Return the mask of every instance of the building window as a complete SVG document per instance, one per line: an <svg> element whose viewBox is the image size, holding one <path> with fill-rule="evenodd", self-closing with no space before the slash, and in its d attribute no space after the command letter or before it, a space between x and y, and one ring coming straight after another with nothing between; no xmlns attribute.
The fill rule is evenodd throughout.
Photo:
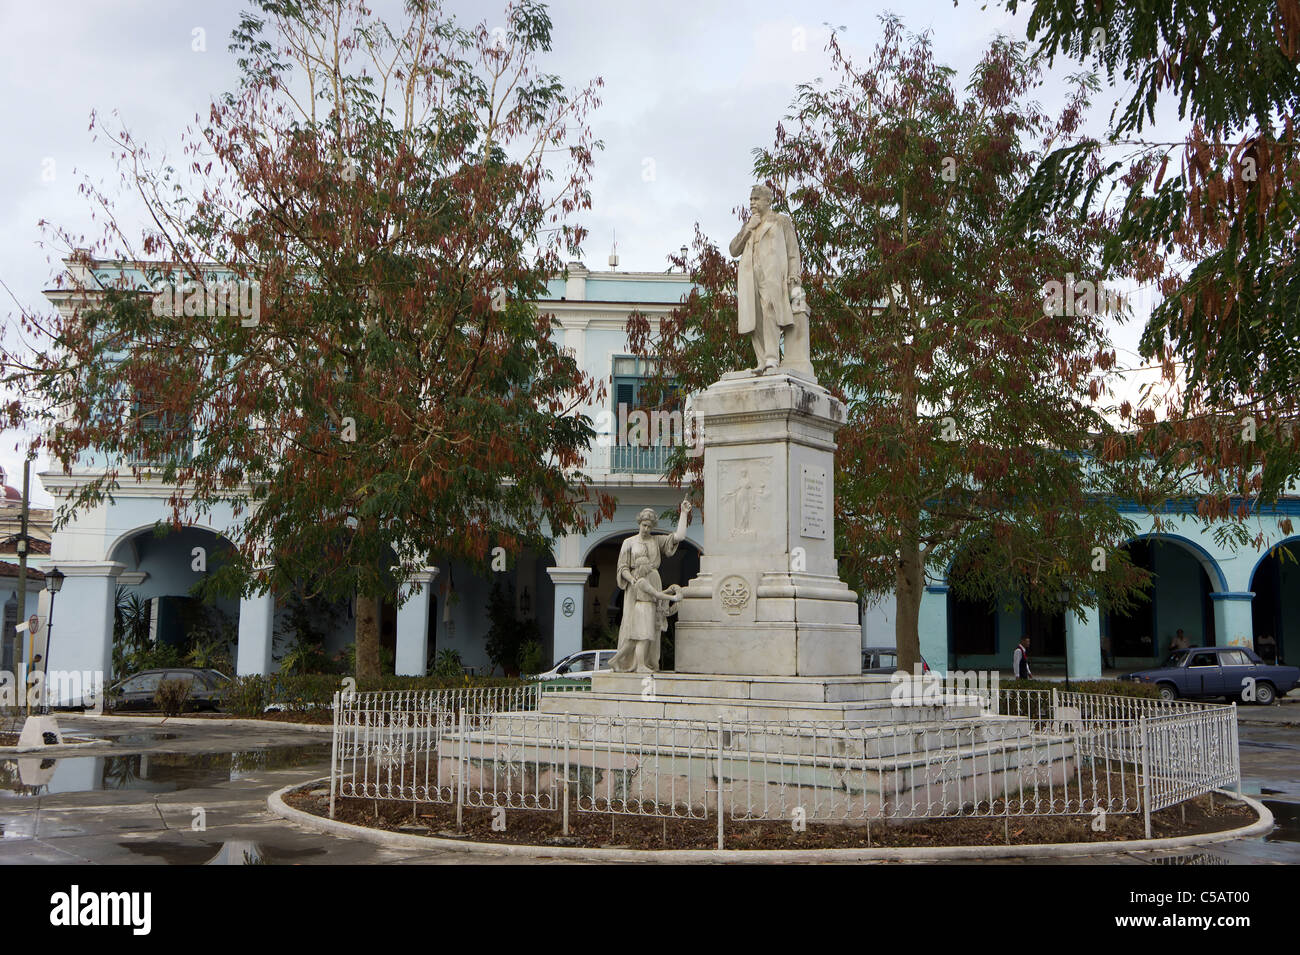
<svg viewBox="0 0 1300 955"><path fill-rule="evenodd" d="M160 465L166 463L183 463L191 460L193 448L193 435L191 419L160 408L156 400L142 392L138 392L132 402L130 425L134 439L132 452L129 456L129 463L135 465Z"/></svg>
<svg viewBox="0 0 1300 955"><path fill-rule="evenodd" d="M684 430L681 396L675 395L668 401L652 406L649 401L649 382L658 371L656 360L627 356L617 356L613 359L612 392L615 431L611 455L611 471L634 473L661 473L665 470L673 445L681 441Z"/></svg>

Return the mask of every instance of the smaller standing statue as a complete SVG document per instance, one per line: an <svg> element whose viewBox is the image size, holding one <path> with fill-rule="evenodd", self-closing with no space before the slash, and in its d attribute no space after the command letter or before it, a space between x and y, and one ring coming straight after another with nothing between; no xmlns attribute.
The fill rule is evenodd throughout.
<svg viewBox="0 0 1300 955"><path fill-rule="evenodd" d="M692 506L687 498L681 505L678 526L672 535L653 535L657 519L655 509L645 508L638 515L639 533L622 542L617 565L617 585L625 592L623 618L619 628L618 651L610 663L616 672L655 672L659 669L661 634L667 630L667 617L675 612L682 590L676 584L664 590L658 571L662 558L673 554L684 537Z"/></svg>
<svg viewBox="0 0 1300 955"><path fill-rule="evenodd" d="M627 643L614 658L610 666L617 671L650 673L658 670L660 651L660 636L667 628L667 618L678 609L674 606L681 598L681 588L675 584L663 591L659 573L652 567L649 555L641 554L635 558L633 570L634 583L629 587L624 610L627 627Z"/></svg>

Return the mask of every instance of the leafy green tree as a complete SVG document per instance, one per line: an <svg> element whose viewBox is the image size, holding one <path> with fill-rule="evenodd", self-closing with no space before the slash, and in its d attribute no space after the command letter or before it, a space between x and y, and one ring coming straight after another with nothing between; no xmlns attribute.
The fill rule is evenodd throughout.
<svg viewBox="0 0 1300 955"><path fill-rule="evenodd" d="M1006 213L1041 159L1041 143L1071 140L1095 82L1080 76L1062 116L1052 121L1030 102L1040 72L1021 44L1000 38L990 46L960 94L952 70L934 62L928 36L906 37L900 20L885 17L883 38L868 63L858 67L831 37L835 82L803 85L771 148L756 151L755 172L786 206L798 232L811 314L811 347L818 380L848 404L848 420L838 435L836 498L837 547L845 580L867 594L896 593L899 667L909 670L919 659L919 609L925 585L961 558L953 588L973 599L1020 592L1032 608L1078 608L1092 601L1122 606L1146 577L1118 548L1134 530L1107 499L1151 494L1151 477L1107 421L1107 381L1115 360L1097 298L1115 276L1098 261L1107 224L1103 216L1068 209L1013 227ZM641 318L632 327L637 350L662 357L660 396L679 386L692 393L752 361L735 333L735 267L708 238L698 235L690 268L697 287L673 317L654 329ZM698 460L681 455L673 475L683 479Z"/></svg>
<svg viewBox="0 0 1300 955"><path fill-rule="evenodd" d="M186 143L181 168L155 158L126 131L107 132L148 224L137 242L110 196L86 186L109 226L100 242L73 255L77 298L86 302L71 319L28 316L38 340L29 353L5 354L6 380L25 389L28 405L6 409L51 434L48 448L67 466L106 455L111 465L78 486L62 516L95 505L130 480L159 479L168 486L176 525L233 505L235 555L213 574L215 590L288 592L297 580L315 581L314 597L356 599L357 678L379 676L379 602L436 555L482 561L489 546L541 547L548 536L582 528L614 506L577 472L594 431L578 410L600 389L552 339L551 319L532 305L584 236L573 217L590 204L587 182L597 147L585 122L601 81L572 92L539 64L552 42L546 7L526 0L508 6L500 29L462 27L430 0L407 0L400 22L385 22L358 0L255 1L232 36L242 85L214 102ZM81 244L55 229L69 249Z"/></svg>
<svg viewBox="0 0 1300 955"><path fill-rule="evenodd" d="M1300 438L1294 426L1300 409L1300 264L1297 259L1300 161L1296 136L1300 89L1300 5L1293 0L1118 0L1082 5L1071 0L1005 0L1009 11L1030 6L1029 37L1049 61L1059 57L1096 63L1125 91L1104 135L1056 145L1027 185L1015 213L1022 222L1065 207L1109 210L1116 224L1103 249L1103 262L1127 268L1157 296L1140 343L1144 357L1161 365L1171 393L1165 402L1123 409L1151 453L1184 466L1188 489L1202 496L1202 517L1248 517L1256 503L1274 501L1300 473ZM1180 127L1174 137L1152 134L1162 107L1176 107ZM1218 533L1244 541L1250 536L1241 524L1220 524Z"/></svg>

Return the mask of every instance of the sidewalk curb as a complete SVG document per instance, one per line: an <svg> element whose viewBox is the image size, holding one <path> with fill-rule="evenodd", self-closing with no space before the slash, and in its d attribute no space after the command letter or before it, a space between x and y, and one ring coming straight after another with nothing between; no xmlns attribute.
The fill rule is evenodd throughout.
<svg viewBox="0 0 1300 955"><path fill-rule="evenodd" d="M66 742L62 744L46 745L38 747L22 748L15 746L0 746L0 756L29 757L39 755L45 755L55 758L67 753L88 748L102 746L104 741L91 740L89 741Z"/></svg>
<svg viewBox="0 0 1300 955"><path fill-rule="evenodd" d="M209 718L108 715L77 715L76 719L82 719L110 724L117 723L139 722L159 726L171 724L189 726L228 726L244 728L271 729L278 727L310 731L325 734L333 734L333 724L308 724L283 721L242 718L216 719Z"/></svg>
<svg viewBox="0 0 1300 955"><path fill-rule="evenodd" d="M488 844L383 831L331 820L287 806L283 797L288 793L330 782L327 776L312 781L289 785L268 796L268 808L274 815L317 832L354 839L391 848L408 848L544 859L549 858L595 862L732 863L792 863L878 861L913 862L1003 858L1071 857L1195 847L1264 834L1273 828L1274 819L1267 807L1247 795L1240 798L1260 816L1255 823L1237 829L1201 835L1095 843L1037 844L1018 846L966 846L860 849L758 850L641 850ZM1235 793L1215 791L1236 798Z"/></svg>

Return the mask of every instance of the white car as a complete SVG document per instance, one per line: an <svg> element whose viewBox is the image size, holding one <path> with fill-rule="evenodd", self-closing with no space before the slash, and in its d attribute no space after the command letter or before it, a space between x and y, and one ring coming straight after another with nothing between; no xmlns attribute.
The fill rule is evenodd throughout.
<svg viewBox="0 0 1300 955"><path fill-rule="evenodd" d="M571 654L562 660L552 669L536 675L534 679L542 680L573 679L590 680L592 672L611 672L610 662L617 652L612 649L605 650L586 650Z"/></svg>

